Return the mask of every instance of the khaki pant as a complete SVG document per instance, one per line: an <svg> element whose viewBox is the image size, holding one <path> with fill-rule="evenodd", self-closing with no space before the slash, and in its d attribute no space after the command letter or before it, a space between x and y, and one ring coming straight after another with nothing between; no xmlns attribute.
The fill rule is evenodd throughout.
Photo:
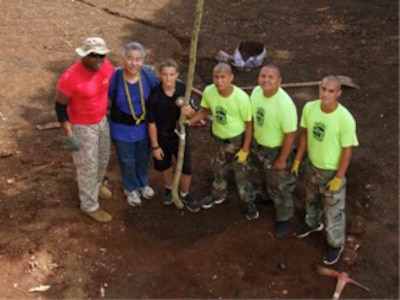
<svg viewBox="0 0 400 300"><path fill-rule="evenodd" d="M346 225L345 218L345 207L346 181L345 177L338 192L332 192L327 189L326 185L336 174L336 170L321 170L312 165L310 161L308 161L306 167L306 184L305 188L306 192L306 217L305 221L308 226L312 227L316 227L323 217L328 244L333 247L340 247L344 245L345 241L345 229Z"/></svg>
<svg viewBox="0 0 400 300"><path fill-rule="evenodd" d="M105 117L101 122L89 125L80 125L72 124L72 129L75 135L78 139L80 143L80 150L72 152L73 160L76 168L80 202L80 206L83 211L90 212L94 211L99 208L98 198L99 188L104 178L110 155L110 135L108 122Z"/></svg>

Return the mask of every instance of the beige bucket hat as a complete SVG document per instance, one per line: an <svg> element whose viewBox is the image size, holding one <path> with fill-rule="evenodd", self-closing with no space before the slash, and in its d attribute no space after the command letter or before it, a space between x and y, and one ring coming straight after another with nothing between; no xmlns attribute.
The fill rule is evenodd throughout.
<svg viewBox="0 0 400 300"><path fill-rule="evenodd" d="M105 54L109 53L110 51L107 47L105 42L103 38L97 37L89 37L85 39L83 46L76 48L76 52L79 56L84 57L91 53L95 53L104 55Z"/></svg>

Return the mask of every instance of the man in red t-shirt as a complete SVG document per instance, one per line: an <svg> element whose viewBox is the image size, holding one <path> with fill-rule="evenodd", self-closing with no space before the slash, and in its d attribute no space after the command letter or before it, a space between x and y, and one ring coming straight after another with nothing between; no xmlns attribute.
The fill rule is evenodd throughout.
<svg viewBox="0 0 400 300"><path fill-rule="evenodd" d="M111 199L112 193L102 184L110 156L110 140L109 127L106 115L108 102L108 93L109 81L114 69L110 62L105 57L110 51L101 37L89 37L84 42L83 46L76 49L76 52L82 59L67 69L62 75L57 85L55 110L59 121L66 136L66 148L71 151L76 168L81 210L90 217L99 222L108 222L112 220L111 216L100 207L98 197Z"/></svg>

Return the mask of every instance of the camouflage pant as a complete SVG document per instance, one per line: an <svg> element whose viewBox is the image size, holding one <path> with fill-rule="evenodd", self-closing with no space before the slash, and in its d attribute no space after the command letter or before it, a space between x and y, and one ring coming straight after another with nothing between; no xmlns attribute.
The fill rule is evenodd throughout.
<svg viewBox="0 0 400 300"><path fill-rule="evenodd" d="M306 194L306 218L305 220L308 226L315 227L321 220L323 215L328 244L333 247L339 247L345 244L345 207L346 179L344 178L341 186L339 192L332 192L327 189L326 184L336 175L336 170L322 170L315 167L308 160L306 167L306 180L305 184Z"/></svg>
<svg viewBox="0 0 400 300"><path fill-rule="evenodd" d="M295 187L296 177L291 174L290 169L293 158L291 155L287 162L287 167L283 170L278 170L272 167L274 162L279 156L281 149L280 147L274 148L269 148L258 145L253 145L252 166L259 173L263 172L264 176L255 176L259 180L260 178L264 179L264 183L268 194L274 203L276 221L286 221L292 218L294 214L294 207L292 195Z"/></svg>
<svg viewBox="0 0 400 300"><path fill-rule="evenodd" d="M214 180L212 186L212 196L216 198L227 198L227 187L228 183L227 178L229 171L233 171L240 198L246 202L253 200L252 187L248 177L249 166L247 164L240 164L234 159L234 155L240 150L243 142L243 137L242 135L230 140L231 141L220 148L212 159L211 163L214 176Z"/></svg>
<svg viewBox="0 0 400 300"><path fill-rule="evenodd" d="M98 199L99 187L104 178L110 155L110 135L108 123L105 117L101 122L90 125L78 125L72 124L72 130L80 142L80 150L72 152L73 160L76 168L80 202L81 209L88 212L96 210L99 206Z"/></svg>

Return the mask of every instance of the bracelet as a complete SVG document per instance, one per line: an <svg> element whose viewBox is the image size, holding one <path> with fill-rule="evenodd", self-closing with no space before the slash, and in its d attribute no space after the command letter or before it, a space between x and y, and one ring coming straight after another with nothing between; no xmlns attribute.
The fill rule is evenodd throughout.
<svg viewBox="0 0 400 300"><path fill-rule="evenodd" d="M151 147L152 150L156 150L160 148L159 144L158 146L154 147Z"/></svg>

